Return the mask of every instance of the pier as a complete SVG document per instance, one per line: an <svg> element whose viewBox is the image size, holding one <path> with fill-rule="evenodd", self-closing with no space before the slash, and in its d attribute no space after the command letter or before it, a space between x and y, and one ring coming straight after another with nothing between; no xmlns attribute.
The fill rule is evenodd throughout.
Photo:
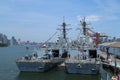
<svg viewBox="0 0 120 80"><path fill-rule="evenodd" d="M101 62L104 68L105 66L106 68L111 70L114 74L118 74L120 70L120 57L119 59L120 55L119 52L120 54L120 42L108 42L110 43L106 42L108 43L103 43L101 49L100 55L99 55L101 59Z"/></svg>

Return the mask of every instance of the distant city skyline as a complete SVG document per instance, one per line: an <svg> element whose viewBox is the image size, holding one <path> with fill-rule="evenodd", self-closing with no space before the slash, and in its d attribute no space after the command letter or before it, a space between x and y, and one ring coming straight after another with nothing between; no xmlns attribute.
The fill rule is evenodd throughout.
<svg viewBox="0 0 120 80"><path fill-rule="evenodd" d="M6 34L10 39L13 35L16 39L20 39L19 38L24 41L28 41L28 40L32 42L41 42L45 41L51 37L56 31L58 32L56 36L51 41L53 40L54 42L57 38L57 35L60 33L56 29L60 27L58 25L62 24L63 20L63 16L65 17L65 21L67 24L71 24L71 25L66 27L71 28L73 29L71 30L69 30L68 33L68 37L70 37L72 39L77 39L78 33L79 35L79 30L75 30L81 26L77 24L80 24L80 20L84 17L86 17L87 22L90 23L89 27L93 27L94 29L94 31L107 34L109 36L114 37L120 37L120 13L120 0L1 0L0 3L0 33L2 33Z"/></svg>

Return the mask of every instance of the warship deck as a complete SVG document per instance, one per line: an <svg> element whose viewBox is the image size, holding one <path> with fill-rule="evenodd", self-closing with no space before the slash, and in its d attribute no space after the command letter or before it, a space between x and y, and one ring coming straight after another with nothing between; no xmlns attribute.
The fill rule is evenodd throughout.
<svg viewBox="0 0 120 80"><path fill-rule="evenodd" d="M61 58L53 58L51 59L32 59L28 60L24 59L17 59L16 62L35 62L48 63L58 63L58 61L61 62L59 61L63 62L65 60Z"/></svg>
<svg viewBox="0 0 120 80"><path fill-rule="evenodd" d="M97 59L89 59L83 60L79 59L81 60L73 59L68 59L64 62L67 63L86 63L84 64L88 63L93 64L98 63L99 65L100 61Z"/></svg>

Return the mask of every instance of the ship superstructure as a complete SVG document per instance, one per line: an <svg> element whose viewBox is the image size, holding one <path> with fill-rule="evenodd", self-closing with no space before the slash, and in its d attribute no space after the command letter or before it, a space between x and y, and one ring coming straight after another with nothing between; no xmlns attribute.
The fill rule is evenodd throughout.
<svg viewBox="0 0 120 80"><path fill-rule="evenodd" d="M82 31L83 31L81 36L79 37L78 42L79 42L78 47L78 55L77 55L73 58L71 58L67 60L66 59L65 66L66 72L71 73L86 74L97 74L99 70L99 62L97 60L98 53L96 52L98 52L96 46L93 41L91 37L87 35L87 26L86 28L87 22L86 24L85 18L81 21L80 22L82 26Z"/></svg>
<svg viewBox="0 0 120 80"><path fill-rule="evenodd" d="M38 56L37 53L33 54L34 55L29 55L18 59L17 58L16 63L20 71L36 72L43 72L47 71L56 66L64 62L65 58L68 57L68 50L67 46L68 46L67 42L66 33L66 24L63 20L62 26L61 24L62 28L60 28L60 31L62 31L62 35L59 36L58 40L55 45L47 46L46 44L45 48L45 52L42 54L45 54L41 57ZM47 41L45 43L49 41L47 39ZM44 45L43 43L42 45Z"/></svg>

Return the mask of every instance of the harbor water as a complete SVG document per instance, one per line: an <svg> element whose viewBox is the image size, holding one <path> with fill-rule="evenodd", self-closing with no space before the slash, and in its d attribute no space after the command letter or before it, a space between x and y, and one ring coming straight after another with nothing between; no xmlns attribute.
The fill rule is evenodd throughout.
<svg viewBox="0 0 120 80"><path fill-rule="evenodd" d="M102 74L96 75L88 75L72 74L67 74L65 71L64 67L57 67L51 70L44 73L27 72L20 72L15 62L16 59L26 55L27 54L31 54L34 50L35 46L31 46L28 51L27 49L26 51L26 47L24 46L9 46L7 47L0 47L0 80L103 80L107 80L107 78L110 79L110 73L106 72L108 71L101 70L101 73ZM78 53L73 51L74 52L70 54L73 56L75 52L76 53ZM101 79L101 76L102 75L103 75L102 78L106 78L104 79Z"/></svg>

